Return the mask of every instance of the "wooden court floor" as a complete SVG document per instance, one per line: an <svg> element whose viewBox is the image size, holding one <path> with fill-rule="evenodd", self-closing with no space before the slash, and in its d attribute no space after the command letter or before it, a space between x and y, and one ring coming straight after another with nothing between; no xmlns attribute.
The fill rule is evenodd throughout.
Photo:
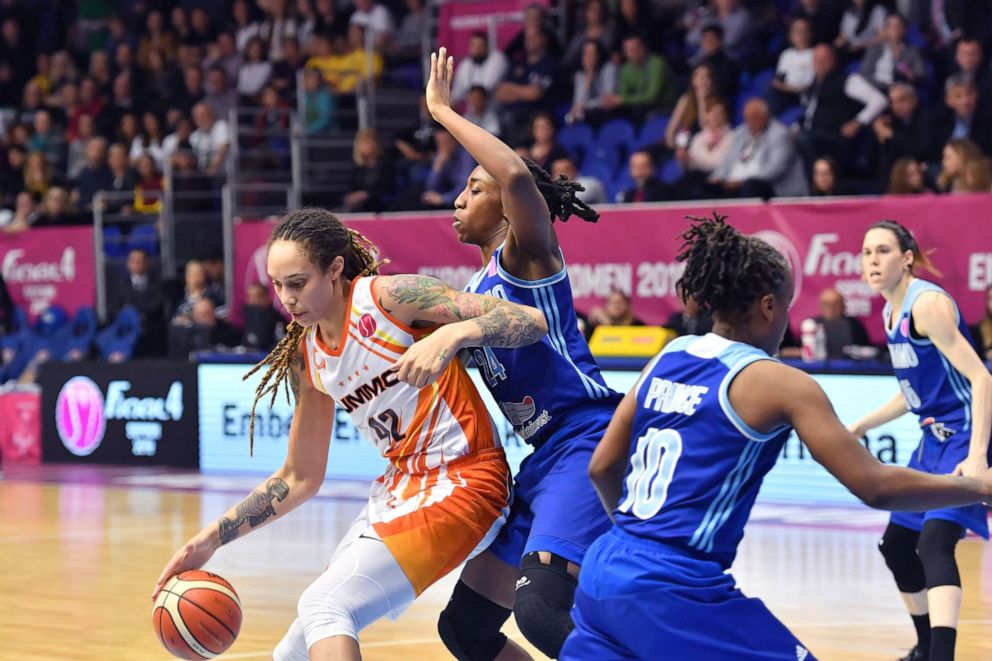
<svg viewBox="0 0 992 661"><path fill-rule="evenodd" d="M166 661L171 658L155 638L151 624L150 590L162 565L181 542L248 492L258 479L116 469L80 471L55 468L3 473L0 484L0 660L77 660ZM761 597L820 659L880 661L899 658L911 643L912 629L875 545L886 516L866 509L757 506L734 571L744 592ZM294 615L297 596L321 570L362 501L363 485L334 484L289 517L221 549L207 567L229 579L240 593L246 611L242 633L224 659L266 659ZM363 653L369 661L449 659L436 636L435 621L455 581L451 576L427 592L396 622L378 622L362 634ZM957 659L969 661L992 660L992 554L986 544L969 537L958 548L965 590ZM518 642L523 639L512 626L508 631Z"/></svg>

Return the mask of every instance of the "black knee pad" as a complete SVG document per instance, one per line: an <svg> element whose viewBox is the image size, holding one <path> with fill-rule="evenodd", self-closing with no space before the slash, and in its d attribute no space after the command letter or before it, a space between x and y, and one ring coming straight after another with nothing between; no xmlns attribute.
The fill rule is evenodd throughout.
<svg viewBox="0 0 992 661"><path fill-rule="evenodd" d="M521 564L521 572L516 586L514 613L517 625L528 641L550 658L557 658L566 638L574 627L569 613L573 603L578 580L567 572L568 561L552 553L550 565L541 563L537 552L526 555Z"/></svg>
<svg viewBox="0 0 992 661"><path fill-rule="evenodd" d="M955 547L965 531L959 524L943 520L933 519L926 522L918 540L917 549L925 573L926 585L928 589L941 586L961 586L960 576L955 557Z"/></svg>
<svg viewBox="0 0 992 661"><path fill-rule="evenodd" d="M879 542L879 550L893 575L898 588L902 593L915 593L926 589L926 578L923 565L917 553L917 543L920 533L898 525L889 524Z"/></svg>
<svg viewBox="0 0 992 661"><path fill-rule="evenodd" d="M452 655L460 661L493 661L502 650L508 638L499 631L510 615L511 610L498 605L472 589L459 580L446 607L439 616L438 629L441 640Z"/></svg>

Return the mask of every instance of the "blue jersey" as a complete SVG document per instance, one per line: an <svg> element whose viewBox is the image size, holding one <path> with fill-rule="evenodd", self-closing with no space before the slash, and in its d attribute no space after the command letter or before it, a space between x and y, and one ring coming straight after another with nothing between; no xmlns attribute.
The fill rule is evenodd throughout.
<svg viewBox="0 0 992 661"><path fill-rule="evenodd" d="M489 295L539 309L546 315L549 333L536 344L511 349L490 347L473 348L471 352L491 393L517 434L525 441L538 446L542 445L569 416L578 411L601 410L607 420L622 396L607 387L583 337L579 331L567 272L564 266L559 273L537 281L524 281L506 272L499 261L503 247L499 247L486 267L476 273L466 287L467 291Z"/></svg>
<svg viewBox="0 0 992 661"><path fill-rule="evenodd" d="M766 434L748 427L729 403L729 385L740 371L757 360L775 360L757 347L725 339L712 333L704 336L685 336L672 341L645 370L635 387L637 406L632 425L631 450L621 501L614 514L616 525L626 532L684 550L693 557L718 562L725 570L731 565L764 475L772 468L792 428L786 426Z"/></svg>
<svg viewBox="0 0 992 661"><path fill-rule="evenodd" d="M955 432L970 433L971 413L971 389L969 381L953 367L929 339L915 336L911 315L912 307L920 294L930 291L939 292L949 297L954 307L958 329L970 343L970 334L957 306L946 291L935 284L915 278L909 286L901 308L891 327L892 309L888 303L884 309L884 322L893 369L908 406L919 417L921 426L929 427L935 436L943 440Z"/></svg>

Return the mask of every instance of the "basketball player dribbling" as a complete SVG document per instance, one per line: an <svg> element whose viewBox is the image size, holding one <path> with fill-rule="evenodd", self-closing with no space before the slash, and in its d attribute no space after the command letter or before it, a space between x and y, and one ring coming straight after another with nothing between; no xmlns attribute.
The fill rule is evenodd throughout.
<svg viewBox="0 0 992 661"><path fill-rule="evenodd" d="M812 661L813 654L758 600L742 595L729 571L762 480L774 464L793 429L817 461L866 504L888 510L920 510L973 504L992 497L992 473L984 470L974 477L937 475L881 464L838 420L824 392L811 377L772 358L784 335L794 286L786 260L765 241L742 235L718 217L697 222L685 235L686 243L679 258L686 266L678 287L714 314L713 333L676 338L651 361L619 407L593 457L589 472L606 508L611 511L615 526L591 546L582 569L573 614L576 627L564 646L561 659L655 659L660 649L670 661L724 661L728 659Z"/></svg>
<svg viewBox="0 0 992 661"><path fill-rule="evenodd" d="M887 220L872 224L863 240L862 267L867 284L885 298L884 321L891 362L901 389L891 401L850 426L856 436L911 411L918 416L923 436L908 465L928 473L979 476L989 468L989 433L992 426L992 378L973 347L968 328L953 298L941 288L914 275L914 267L934 268L910 231L895 221ZM895 512L878 544L916 627L917 644L902 661L953 661L955 650L958 618L962 597L961 581L954 550L968 528L988 540L987 510L978 504L922 512Z"/></svg>
<svg viewBox="0 0 992 661"><path fill-rule="evenodd" d="M452 110L449 93L454 63L444 48L432 55L426 102L431 115L478 161L455 205L453 229L461 242L479 246L483 265L466 289L537 307L545 313L551 330L541 341L522 348L474 347L471 352L486 384L518 435L535 448L516 474L513 505L508 522L489 549L467 564L437 625L442 639L455 658L473 661L528 659L529 654L499 631L512 612L522 633L538 650L555 659L572 626L570 615L579 567L590 543L610 526L587 475L588 462L621 396L607 387L578 327L568 275L552 221L574 215L591 222L599 216L577 197L582 188L570 180L554 180L536 164L525 162L502 141Z"/></svg>
<svg viewBox="0 0 992 661"><path fill-rule="evenodd" d="M489 545L509 513L510 475L499 440L485 406L456 353L464 346L513 347L536 343L548 330L540 311L491 297L455 291L434 278L410 275L367 277L378 272L371 244L323 209L302 209L286 213L269 240L268 272L280 300L293 317L286 337L257 368L268 365L255 399L276 391L287 376L296 397L286 462L250 496L187 542L165 566L154 592L175 573L203 566L218 547L288 513L316 493L324 478L334 414L332 400L349 412L355 424L389 462L386 472L372 484L369 501L338 546L325 572L301 595L297 617L272 655L276 661L360 659L358 631L383 616L395 617L431 584Z"/></svg>

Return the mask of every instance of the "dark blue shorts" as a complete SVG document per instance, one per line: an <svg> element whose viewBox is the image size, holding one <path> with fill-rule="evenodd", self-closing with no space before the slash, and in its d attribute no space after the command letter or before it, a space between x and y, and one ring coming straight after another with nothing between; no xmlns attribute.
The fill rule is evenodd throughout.
<svg viewBox="0 0 992 661"><path fill-rule="evenodd" d="M951 473L959 463L967 457L970 445L970 435L957 433L942 441L926 430L907 467L937 475ZM894 512L891 516L892 523L914 530L921 531L926 520L937 519L951 521L973 531L985 539L989 538L986 508L981 503L968 506L938 509L925 512Z"/></svg>
<svg viewBox="0 0 992 661"><path fill-rule="evenodd" d="M515 479L513 502L508 520L488 550L508 564L518 567L523 556L536 551L546 551L580 565L590 544L611 527L611 523L588 476L588 467L593 451L604 433L610 418L609 413L601 413L595 417L587 417L559 430L541 447L523 461Z"/></svg>
<svg viewBox="0 0 992 661"><path fill-rule="evenodd" d="M663 658L667 661L758 661L814 661L814 656L758 599L748 598L736 588L734 579L716 562L698 560L672 547L635 537L614 527L590 547L580 574L572 616L575 628L566 641L559 658L563 660L614 659L650 659Z"/></svg>

